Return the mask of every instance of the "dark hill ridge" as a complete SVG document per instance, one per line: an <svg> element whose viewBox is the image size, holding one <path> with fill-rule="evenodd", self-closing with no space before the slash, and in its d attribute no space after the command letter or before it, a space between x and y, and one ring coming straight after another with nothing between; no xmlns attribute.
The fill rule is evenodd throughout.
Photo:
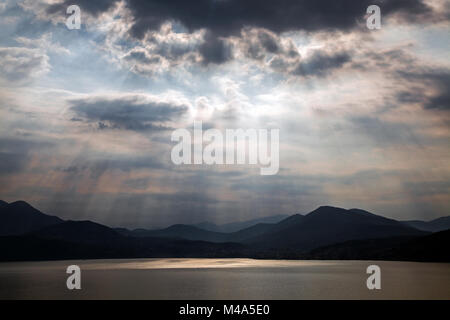
<svg viewBox="0 0 450 320"><path fill-rule="evenodd" d="M273 229L264 234L248 240L244 243L267 249L288 249L306 251L319 247L350 240L378 238L383 238L397 236L417 236L425 234L425 232L406 226L397 221L372 214L365 211L353 209L349 210L327 206L322 206L315 210L305 216L291 217L275 225Z"/></svg>
<svg viewBox="0 0 450 320"><path fill-rule="evenodd" d="M17 201L9 204L3 201L0 203L0 235L19 235L38 230L47 226L54 225L63 222L60 218L44 214L27 203L23 201Z"/></svg>
<svg viewBox="0 0 450 320"><path fill-rule="evenodd" d="M204 230L218 232L227 233L231 233L239 231L253 226L259 224L274 224L280 222L290 216L287 215L275 215L259 218L249 220L218 225L209 222L205 222L194 225L194 226Z"/></svg>
<svg viewBox="0 0 450 320"><path fill-rule="evenodd" d="M158 257L247 257L280 259L345 259L349 257L353 259L374 259L378 258L390 260L401 259L422 261L446 261L448 255L443 254L448 246L448 236L425 238L428 233L413 228L401 222L376 215L360 209L345 209L327 206L320 207L306 215L293 215L277 223L260 223L232 233L226 233L207 231L191 225L176 225L160 230L137 229L132 231L122 228L113 229L103 225L89 221L64 221L56 217L45 215L21 200L10 204L0 202L0 218L8 222L0 225L8 236L0 233L0 260L26 260L78 258L109 258ZM428 249L433 252L421 260L417 252L425 253ZM11 236L12 230L21 236ZM415 253L414 245L419 246ZM437 239L446 240L440 243ZM12 229L4 229L9 225Z"/></svg>
<svg viewBox="0 0 450 320"><path fill-rule="evenodd" d="M136 229L132 231L120 228L116 230L123 235L135 237L153 237L190 240L197 241L195 240L220 243L225 242L241 242L263 234L271 230L277 226L274 224L265 224L261 223L236 232L228 233L208 231L191 225L177 224L164 229L156 230Z"/></svg>
<svg viewBox="0 0 450 320"><path fill-rule="evenodd" d="M228 235L223 233L215 232L204 230L194 226L181 224L176 224L164 229L158 230L152 230L138 229L133 231L130 235L134 236L145 237L177 238L189 240L199 240L213 242L226 242Z"/></svg>
<svg viewBox="0 0 450 320"><path fill-rule="evenodd" d="M450 216L446 216L448 217L442 217L429 221L412 220L410 221L402 221L403 223L407 225L423 231L435 232L442 231L450 229Z"/></svg>
<svg viewBox="0 0 450 320"><path fill-rule="evenodd" d="M115 230L100 224L89 221L68 221L49 226L35 232L31 234L43 239L58 240L80 243L110 243L120 241L123 237Z"/></svg>

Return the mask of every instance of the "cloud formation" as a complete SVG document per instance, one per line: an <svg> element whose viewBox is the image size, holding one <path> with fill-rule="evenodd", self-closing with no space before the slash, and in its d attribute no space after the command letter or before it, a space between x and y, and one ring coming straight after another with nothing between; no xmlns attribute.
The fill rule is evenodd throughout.
<svg viewBox="0 0 450 320"><path fill-rule="evenodd" d="M215 1L205 0L186 1L180 0L127 0L126 5L133 14L134 22L131 28L131 35L142 39L147 31L156 31L167 21L178 21L191 32L201 29L206 29L216 35L225 36L238 35L244 27L251 27L264 28L277 33L296 30L314 31L321 30L348 30L355 27L364 15L367 7L372 4L381 5L385 15L399 14L406 18L411 18L428 13L433 10L421 0L392 0L386 3L380 0L365 0L361 1L343 0L317 0L312 2L305 0L248 0L244 1L238 0ZM78 2L81 8L94 15L98 15L114 6L119 1L111 0L94 1L82 0ZM56 4L49 7L49 13L64 9L64 5ZM66 8L70 1L65 1Z"/></svg>
<svg viewBox="0 0 450 320"><path fill-rule="evenodd" d="M346 52L341 52L337 53L329 54L319 51L312 54L309 58L304 61L300 61L297 67L291 72L295 75L306 76L316 76L323 77L327 75L334 70L342 67L343 65L351 60L350 54Z"/></svg>
<svg viewBox="0 0 450 320"><path fill-rule="evenodd" d="M76 119L81 118L88 122L98 123L100 129L120 129L136 131L144 131L148 132L152 131L169 130L168 123L177 119L187 112L188 107L182 104L176 104L160 101L153 101L143 96L135 95L130 95L113 99L105 97L99 97L83 99L74 99L69 101L72 110L76 115Z"/></svg>
<svg viewBox="0 0 450 320"><path fill-rule="evenodd" d="M38 49L19 47L7 47L5 48L0 48L0 72L3 77L12 82L18 82L27 81L46 73L50 69L48 56L40 50Z"/></svg>
<svg viewBox="0 0 450 320"><path fill-rule="evenodd" d="M399 76L404 79L416 84L416 88L424 84L428 87L430 92L428 94L424 93L425 89L422 89L422 92L418 91L402 92L399 97L400 100L407 100L407 102L418 102L422 104L423 108L427 109L436 110L450 111L450 69L442 69L426 68L422 69L405 71L399 71Z"/></svg>

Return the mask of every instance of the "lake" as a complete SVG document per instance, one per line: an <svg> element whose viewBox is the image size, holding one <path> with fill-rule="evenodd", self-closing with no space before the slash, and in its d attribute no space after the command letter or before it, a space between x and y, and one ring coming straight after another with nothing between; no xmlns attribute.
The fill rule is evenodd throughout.
<svg viewBox="0 0 450 320"><path fill-rule="evenodd" d="M314 261L231 259L124 259L122 260L100 260L25 262L0 263L0 299L241 299L450 299L450 264L442 263L391 262L385 261ZM66 267L74 264L81 267L81 290L70 291L66 287ZM381 290L368 290L366 284L367 277L366 268L372 264L380 265L381 271Z"/></svg>

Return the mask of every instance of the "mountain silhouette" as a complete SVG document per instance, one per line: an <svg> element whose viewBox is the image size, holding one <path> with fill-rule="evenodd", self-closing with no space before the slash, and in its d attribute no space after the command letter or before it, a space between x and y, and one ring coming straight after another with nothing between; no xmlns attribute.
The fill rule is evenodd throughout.
<svg viewBox="0 0 450 320"><path fill-rule="evenodd" d="M120 234L115 230L103 225L89 221L68 221L45 227L31 234L43 239L56 240L62 240L72 242L91 244L96 244L116 242L122 240Z"/></svg>
<svg viewBox="0 0 450 320"><path fill-rule="evenodd" d="M329 206L323 206L304 216L296 215L282 221L274 226L273 229L259 236L249 239L244 243L255 245L262 248L273 249L292 249L304 251L331 244L350 240L393 237L394 236L416 236L425 234L426 233L405 225L397 221L376 215L360 209L352 209L348 210Z"/></svg>
<svg viewBox="0 0 450 320"><path fill-rule="evenodd" d="M223 233L209 231L201 229L191 225L177 224L171 226L167 228L156 230L137 229L130 231L128 230L124 232L122 229L121 233L126 235L138 237L152 237L173 238L177 238L189 240L198 240L214 242L226 242L228 238L228 235Z"/></svg>
<svg viewBox="0 0 450 320"><path fill-rule="evenodd" d="M180 224L173 225L167 228L154 230L139 229L129 230L121 228L115 230L124 235L135 237L152 237L191 240L196 241L204 241L220 243L223 242L242 242L256 236L262 235L275 227L275 224L263 224L262 223L234 232L229 233L219 232L215 232L201 229L198 227L190 225Z"/></svg>
<svg viewBox="0 0 450 320"><path fill-rule="evenodd" d="M407 225L423 231L435 232L442 231L450 229L450 216L446 216L448 217L441 217L427 222L427 221L414 220L406 221L402 221L403 223Z"/></svg>
<svg viewBox="0 0 450 320"><path fill-rule="evenodd" d="M64 221L60 219L61 218L44 214L27 203L23 201L17 201L9 204L1 200L0 207L0 235L19 235L38 230L44 227L58 224Z"/></svg>
<svg viewBox="0 0 450 320"><path fill-rule="evenodd" d="M412 227L405 223L379 216L361 209L345 209L328 206L323 206L305 215L295 214L275 223L259 223L235 232L213 232L190 225L176 225L158 230L112 228L90 221L64 221L56 217L44 214L23 201L19 201L9 204L1 200L0 205L0 261L23 260L73 259L168 257L220 257L224 258L239 257L281 259L373 259L425 261L450 261L448 250L450 230L432 234ZM446 222L447 218L438 219L436 226Z"/></svg>
<svg viewBox="0 0 450 320"><path fill-rule="evenodd" d="M239 222L235 222L224 224L219 225L212 223L208 222L204 222L194 225L194 226L204 230L217 232L228 233L236 232L243 229L251 227L257 224L272 224L277 223L287 218L289 215L275 215L259 218Z"/></svg>

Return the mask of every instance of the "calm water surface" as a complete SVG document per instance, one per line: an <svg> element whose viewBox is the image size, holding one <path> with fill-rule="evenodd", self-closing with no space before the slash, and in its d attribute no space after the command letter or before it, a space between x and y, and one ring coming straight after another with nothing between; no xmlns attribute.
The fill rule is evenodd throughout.
<svg viewBox="0 0 450 320"><path fill-rule="evenodd" d="M0 263L0 299L450 299L450 264L436 263L347 261L296 261L233 259L126 259L122 260L100 260ZM69 291L66 287L66 267L73 264L79 265L82 271L82 290ZM366 267L371 264L380 265L382 278L381 290L369 291L366 286Z"/></svg>

